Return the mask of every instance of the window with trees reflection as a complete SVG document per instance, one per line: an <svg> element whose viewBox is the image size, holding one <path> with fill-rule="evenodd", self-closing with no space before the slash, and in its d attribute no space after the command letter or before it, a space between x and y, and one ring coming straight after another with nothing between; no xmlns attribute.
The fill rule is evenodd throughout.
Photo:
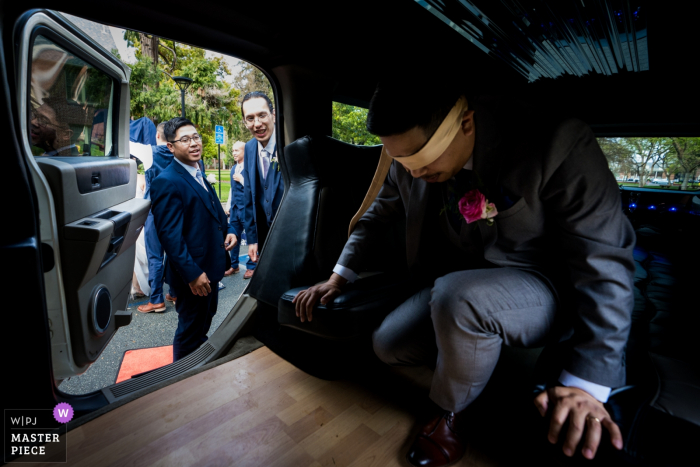
<svg viewBox="0 0 700 467"><path fill-rule="evenodd" d="M631 186L661 188L672 190L700 190L700 137L628 137L626 138L598 138L598 142L608 161L611 170L620 184L624 186Z"/></svg>

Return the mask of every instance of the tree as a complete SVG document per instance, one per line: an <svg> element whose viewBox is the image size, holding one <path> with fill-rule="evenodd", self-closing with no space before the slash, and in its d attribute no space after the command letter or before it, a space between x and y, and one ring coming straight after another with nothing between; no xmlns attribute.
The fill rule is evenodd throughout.
<svg viewBox="0 0 700 467"><path fill-rule="evenodd" d="M262 71L250 63L241 61L240 71L233 80L233 85L240 91L238 106L240 108L241 101L249 92L259 91L264 93L274 102L274 94L271 85L269 81ZM238 126L240 131L235 138L239 139L243 139L249 132L242 118Z"/></svg>
<svg viewBox="0 0 700 467"><path fill-rule="evenodd" d="M171 77L176 76L186 76L194 80L185 95L186 116L194 123L203 139L203 158L207 164L217 157L217 149L214 136L214 125L222 125L230 138L240 138L241 132L239 102L240 91L223 79L231 73L223 58L207 58L205 50L179 44L172 41L127 30L125 34L129 46L136 47L137 63L127 64L132 70L130 82L131 102L131 117L136 118L146 116L152 119L156 124L181 115L180 93Z"/></svg>
<svg viewBox="0 0 700 467"><path fill-rule="evenodd" d="M700 167L700 138L694 137L670 137L673 157L669 164L671 171L683 174L683 180L681 190L687 190L688 180L692 179L696 170Z"/></svg>
<svg viewBox="0 0 700 467"><path fill-rule="evenodd" d="M379 137L373 135L366 130L366 122L368 110L350 105L332 102L332 136L336 139L352 144L359 145L374 145L381 144Z"/></svg>
<svg viewBox="0 0 700 467"><path fill-rule="evenodd" d="M635 164L633 158L633 153L630 148L622 143L620 138L598 138L598 143L607 159L611 171L617 175L622 175L625 180L631 176L635 170Z"/></svg>
<svg viewBox="0 0 700 467"><path fill-rule="evenodd" d="M630 151L633 155L631 159L634 166L639 176L639 186L644 187L647 179L654 167L658 165L662 167L666 166L666 157L671 149L670 140L667 138L648 138L635 137L631 138L619 138L620 143Z"/></svg>

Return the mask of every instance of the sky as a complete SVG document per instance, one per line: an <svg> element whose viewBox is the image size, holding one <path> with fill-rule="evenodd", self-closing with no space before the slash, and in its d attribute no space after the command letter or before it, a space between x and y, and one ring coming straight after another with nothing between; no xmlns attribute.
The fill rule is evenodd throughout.
<svg viewBox="0 0 700 467"><path fill-rule="evenodd" d="M112 46L109 40L110 35L123 61L127 63L132 64L136 62L135 47L127 47L127 42L124 38L125 29L104 25L81 18L66 14L63 14L72 22L94 40L108 50L110 50ZM224 78L227 82L232 83L234 77L240 69L240 60L234 57L206 50L206 58L223 57L232 73Z"/></svg>

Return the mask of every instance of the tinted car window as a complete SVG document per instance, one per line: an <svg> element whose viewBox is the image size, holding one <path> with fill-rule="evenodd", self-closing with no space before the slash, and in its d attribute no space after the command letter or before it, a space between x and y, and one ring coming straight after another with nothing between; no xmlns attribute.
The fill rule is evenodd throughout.
<svg viewBox="0 0 700 467"><path fill-rule="evenodd" d="M111 126L112 118L111 100L113 83L110 77L44 36L37 36L32 47L32 56L28 136L34 156L99 156L110 155L112 144Z"/></svg>

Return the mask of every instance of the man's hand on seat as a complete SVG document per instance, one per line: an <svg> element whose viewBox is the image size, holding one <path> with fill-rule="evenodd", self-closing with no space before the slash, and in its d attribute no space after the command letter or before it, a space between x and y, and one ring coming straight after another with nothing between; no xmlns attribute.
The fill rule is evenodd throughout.
<svg viewBox="0 0 700 467"><path fill-rule="evenodd" d="M569 424L566 439L563 445L563 451L568 457L573 455L585 431L582 455L588 459L593 459L595 455L601 439L603 426L609 432L611 442L616 449L622 449L623 445L622 435L619 428L612 419L602 403L586 392L578 388L557 386L548 389L537 396L534 402L540 413L544 418L549 410L551 415L548 439L553 445L557 443L561 429L568 418Z"/></svg>
<svg viewBox="0 0 700 467"><path fill-rule="evenodd" d="M203 272L198 278L190 282L189 285L193 294L201 296L207 296L211 291L210 282L205 272Z"/></svg>
<svg viewBox="0 0 700 467"><path fill-rule="evenodd" d="M296 316L300 318L302 323L306 320L311 321L312 317L313 309L316 303L320 298L320 303L324 305L331 301L342 292L342 288L348 281L334 272L328 282L322 284L313 286L306 290L300 291L292 301L295 305Z"/></svg>

